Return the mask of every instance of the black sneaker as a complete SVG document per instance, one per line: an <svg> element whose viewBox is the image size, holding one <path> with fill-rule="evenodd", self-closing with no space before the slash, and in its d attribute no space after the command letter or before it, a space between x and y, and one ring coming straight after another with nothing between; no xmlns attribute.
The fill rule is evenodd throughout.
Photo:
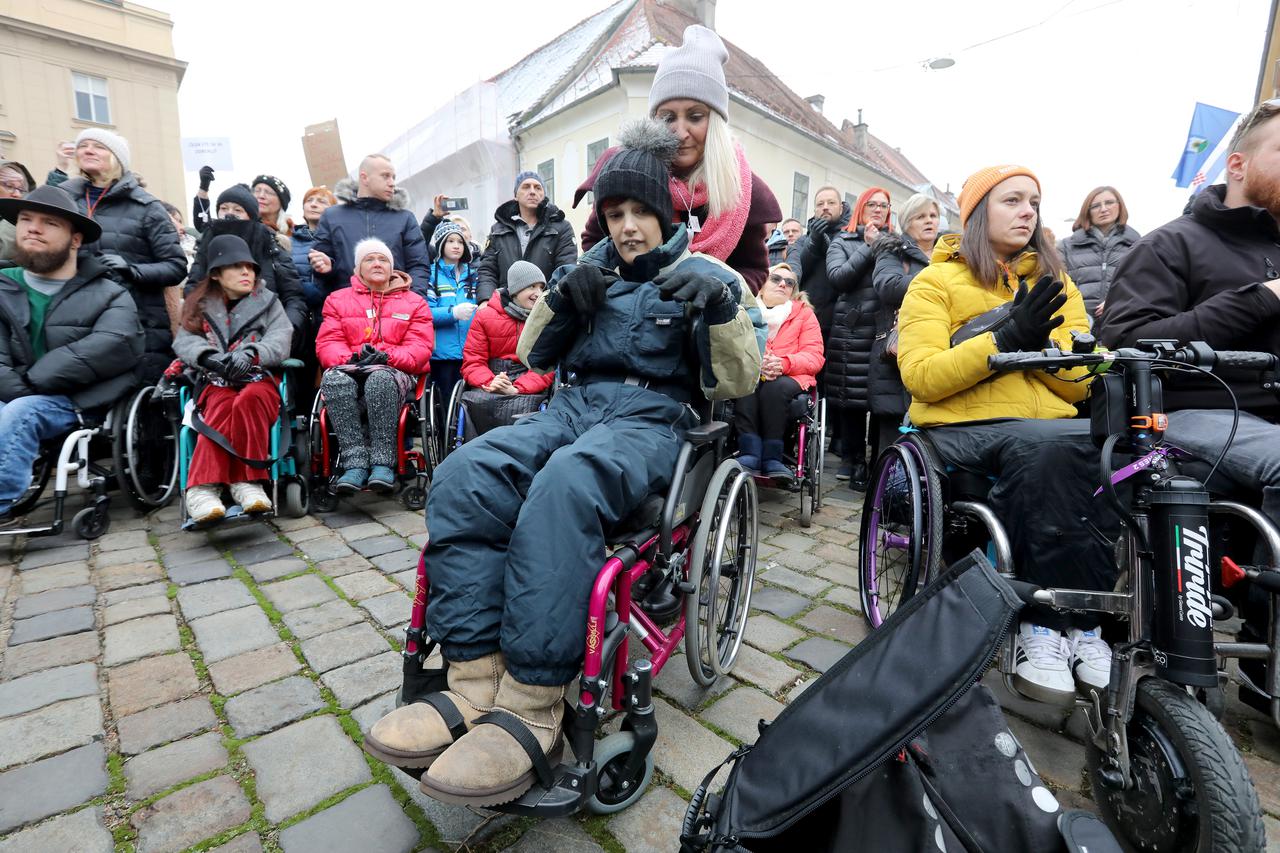
<svg viewBox="0 0 1280 853"><path fill-rule="evenodd" d="M868 468L865 463L860 463L854 466L849 482L851 489L855 491L865 491L868 485L869 473Z"/></svg>

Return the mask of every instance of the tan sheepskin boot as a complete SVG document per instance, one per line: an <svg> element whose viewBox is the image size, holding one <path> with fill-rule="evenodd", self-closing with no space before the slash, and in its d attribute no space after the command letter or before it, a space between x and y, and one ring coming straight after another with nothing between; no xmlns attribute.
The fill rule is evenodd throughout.
<svg viewBox="0 0 1280 853"><path fill-rule="evenodd" d="M494 723L482 721L446 750L421 778L420 787L423 792L441 801L477 806L490 806L509 802L523 795L534 783L537 777L528 753L507 730ZM559 763L563 752L561 729L565 685L548 687L520 683L509 674L504 674L495 703L495 714L506 712L522 723L532 735L553 769Z"/></svg>
<svg viewBox="0 0 1280 853"><path fill-rule="evenodd" d="M427 768L455 739L449 726L435 707L425 702L415 702L393 710L374 724L364 740L364 750L377 759L393 766L415 768ZM494 653L474 660L449 663L447 678L449 689L437 695L454 707L468 730L472 727L476 718L493 709L504 667L502 653Z"/></svg>

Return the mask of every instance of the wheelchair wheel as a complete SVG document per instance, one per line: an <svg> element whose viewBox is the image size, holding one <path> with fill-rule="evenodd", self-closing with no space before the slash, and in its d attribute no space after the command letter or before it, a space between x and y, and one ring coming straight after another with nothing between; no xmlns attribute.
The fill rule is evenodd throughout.
<svg viewBox="0 0 1280 853"><path fill-rule="evenodd" d="M13 503L9 513L14 517L20 517L33 509L38 502L50 478L57 459L59 448L50 448L42 445L32 469L32 477L31 482L22 496Z"/></svg>
<svg viewBox="0 0 1280 853"><path fill-rule="evenodd" d="M424 470L422 472L428 482L433 478L435 466L439 464L436 451L431 412L432 398L431 389L427 388L414 402L416 409L417 426L421 445Z"/></svg>
<svg viewBox="0 0 1280 853"><path fill-rule="evenodd" d="M309 506L309 497L305 481L301 478L295 477L290 477L281 481L281 501L283 513L289 517L300 518L307 514Z"/></svg>
<svg viewBox="0 0 1280 853"><path fill-rule="evenodd" d="M464 381L460 381L455 384L449 398L444 433L443 432L442 459L446 457L463 443L462 437L458 435L459 419L461 411L461 395L466 387Z"/></svg>
<svg viewBox="0 0 1280 853"><path fill-rule="evenodd" d="M95 540L105 534L109 527L110 521L107 502L103 500L78 511L73 518L72 527L77 536L86 540Z"/></svg>
<svg viewBox="0 0 1280 853"><path fill-rule="evenodd" d="M714 472L699 513L699 523L688 555L688 579L693 591L685 596L686 631L685 649L691 676L699 686L709 686L732 669L742 642L755 572L758 522L758 503L754 478L733 459L725 459Z"/></svg>
<svg viewBox="0 0 1280 853"><path fill-rule="evenodd" d="M401 492L400 497L401 502L406 508L412 511L421 511L425 508L426 498L426 490L421 486L415 483L406 486Z"/></svg>
<svg viewBox="0 0 1280 853"><path fill-rule="evenodd" d="M825 400L819 400L815 414L808 430L805 452L806 481L801 485L800 506L800 522L802 527L807 528L811 525L812 515L820 510L822 502L822 475L824 463L825 431Z"/></svg>
<svg viewBox="0 0 1280 853"><path fill-rule="evenodd" d="M907 440L888 447L878 459L868 488L862 514L859 554L860 594L865 617L872 628L877 628L939 570L941 562L942 524L941 489L937 474L921 447L913 441Z"/></svg>
<svg viewBox="0 0 1280 853"><path fill-rule="evenodd" d="M112 451L116 478L122 491L135 509L145 512L167 506L176 494L178 482L178 425L163 413L154 385L142 388L125 404L112 412Z"/></svg>
<svg viewBox="0 0 1280 853"><path fill-rule="evenodd" d="M1131 767L1127 787L1119 789L1102 778L1103 754L1090 742L1085 749L1094 798L1104 820L1127 849L1165 853L1177 851L1264 851L1266 844L1258 799L1247 769L1229 736L1205 707L1184 689L1150 676L1139 682L1134 712L1127 728Z"/></svg>
<svg viewBox="0 0 1280 853"><path fill-rule="evenodd" d="M420 417L422 422L424 451L428 458L428 462L432 471L443 461L445 436L442 424L443 418L441 411L442 405L435 384L431 382L420 403Z"/></svg>
<svg viewBox="0 0 1280 853"><path fill-rule="evenodd" d="M646 790L654 772L654 758L651 750L647 755L638 773L628 778L623 777L627 762L635 748L636 738L634 732L622 731L607 736L594 746L594 759L598 768L596 793L584 803L584 809L589 813L599 815L612 814L623 810L636 801Z"/></svg>

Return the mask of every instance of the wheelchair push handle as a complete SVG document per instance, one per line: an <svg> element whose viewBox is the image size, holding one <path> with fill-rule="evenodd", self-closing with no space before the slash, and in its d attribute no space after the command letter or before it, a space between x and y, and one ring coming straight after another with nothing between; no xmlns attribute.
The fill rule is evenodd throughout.
<svg viewBox="0 0 1280 853"><path fill-rule="evenodd" d="M1275 356L1266 353L1243 351L1215 351L1215 357L1214 366L1218 368L1256 370L1270 370L1275 368L1277 360Z"/></svg>
<svg viewBox="0 0 1280 853"><path fill-rule="evenodd" d="M988 368L997 372L1021 370L1055 370L1115 364L1122 366L1147 364L1157 369L1161 363L1174 362L1207 369L1236 369L1266 371L1276 369L1278 358L1274 355L1262 352L1214 350L1203 342L1193 342L1180 347L1172 340L1141 340L1136 347L1119 349L1112 351L1070 352L1051 347L1040 351L997 353L988 357Z"/></svg>

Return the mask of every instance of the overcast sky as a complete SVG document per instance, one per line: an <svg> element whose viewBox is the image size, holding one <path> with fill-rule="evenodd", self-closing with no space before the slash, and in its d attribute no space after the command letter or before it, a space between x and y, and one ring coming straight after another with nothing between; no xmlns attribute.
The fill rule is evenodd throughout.
<svg viewBox="0 0 1280 853"><path fill-rule="evenodd" d="M1254 95L1269 10L1268 0L918 0L778 3L719 0L716 24L722 36L755 55L800 95L825 94L825 114L838 125L861 109L872 132L903 151L936 184L956 190L973 169L1003 161L1026 164L1042 178L1044 220L1060 234L1067 233L1085 193L1097 184L1113 184L1124 193L1134 226L1144 233L1178 214L1187 196L1169 178L1181 152L1195 101L1246 112ZM230 136L236 169L219 177L213 190L266 171L283 178L293 193L292 215L301 220L301 195L310 184L299 140L304 126L337 117L349 168L448 101L456 93L507 68L527 53L609 4L606 0L566 0L534 5L516 0L414 3L367 0L358 4L295 4L225 0L214 5L140 0L173 16L176 55L190 64L179 94L183 136ZM953 68L924 72L920 62L939 55L956 59ZM188 191L195 191L196 175L188 172Z"/></svg>

